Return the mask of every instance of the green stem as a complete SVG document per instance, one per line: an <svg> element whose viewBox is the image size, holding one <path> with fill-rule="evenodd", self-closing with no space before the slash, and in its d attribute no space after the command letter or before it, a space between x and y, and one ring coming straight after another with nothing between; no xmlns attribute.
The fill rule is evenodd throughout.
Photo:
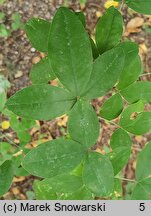
<svg viewBox="0 0 151 216"><path fill-rule="evenodd" d="M21 149L22 150L23 150L20 146L16 144L6 135L2 135L1 137L0 135L0 139L1 139L5 138L9 143L7 144L14 145L16 147Z"/></svg>
<svg viewBox="0 0 151 216"><path fill-rule="evenodd" d="M139 77L151 75L151 71L150 73L145 73L140 75Z"/></svg>
<svg viewBox="0 0 151 216"><path fill-rule="evenodd" d="M112 121L107 120L99 116L99 120L100 119L110 124L112 124L118 127L119 127L121 126L116 123Z"/></svg>
<svg viewBox="0 0 151 216"><path fill-rule="evenodd" d="M132 179L122 178L118 177L114 177L117 179L124 181L132 182L136 183L136 180Z"/></svg>

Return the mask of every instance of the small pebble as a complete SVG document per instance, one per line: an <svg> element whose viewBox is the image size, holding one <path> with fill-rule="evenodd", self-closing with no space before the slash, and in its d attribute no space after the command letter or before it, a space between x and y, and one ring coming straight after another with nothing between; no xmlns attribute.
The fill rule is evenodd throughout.
<svg viewBox="0 0 151 216"><path fill-rule="evenodd" d="M36 49L32 47L31 50L31 52L35 52L36 50Z"/></svg>

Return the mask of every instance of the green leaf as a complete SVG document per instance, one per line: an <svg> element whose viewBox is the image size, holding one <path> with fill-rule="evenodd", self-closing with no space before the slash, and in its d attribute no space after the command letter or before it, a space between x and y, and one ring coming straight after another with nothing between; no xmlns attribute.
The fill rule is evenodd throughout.
<svg viewBox="0 0 151 216"><path fill-rule="evenodd" d="M1 12L0 13L0 19L2 22L5 18L5 13Z"/></svg>
<svg viewBox="0 0 151 216"><path fill-rule="evenodd" d="M65 173L68 173L72 171L81 161L84 155L84 149L81 144L75 142L71 140L58 139L53 141L42 144L37 147L29 152L25 157L23 161L23 168L24 168L30 173L36 176L39 176L44 178L48 178Z"/></svg>
<svg viewBox="0 0 151 216"><path fill-rule="evenodd" d="M34 119L49 120L54 118L58 116L60 116L70 110L70 109L74 103L74 100L68 92L61 88L45 84L41 85L35 85L25 88L18 92L9 99L6 104L7 108L16 114L23 117L30 119Z"/></svg>
<svg viewBox="0 0 151 216"><path fill-rule="evenodd" d="M81 143L88 148L95 144L98 138L100 129L100 126L96 113L92 107L87 101L79 100L74 106L71 111L69 115L68 128L70 134L72 139L76 141Z"/></svg>
<svg viewBox="0 0 151 216"><path fill-rule="evenodd" d="M122 183L120 179L116 178L114 178L114 189L113 193L111 197L113 200L118 200L122 198L123 191L122 188Z"/></svg>
<svg viewBox="0 0 151 216"><path fill-rule="evenodd" d="M0 5L1 5L5 3L5 0L0 0Z"/></svg>
<svg viewBox="0 0 151 216"><path fill-rule="evenodd" d="M75 12L75 14L79 19L83 25L85 28L86 26L85 16L83 12Z"/></svg>
<svg viewBox="0 0 151 216"><path fill-rule="evenodd" d="M57 199L62 200L90 200L94 199L94 195L85 187L83 187L81 188L75 192L73 193L67 193L62 195Z"/></svg>
<svg viewBox="0 0 151 216"><path fill-rule="evenodd" d="M46 185L45 182L41 181L34 181L33 187L35 194L37 200L57 200L57 194L53 191L51 187L48 187L47 183Z"/></svg>
<svg viewBox="0 0 151 216"><path fill-rule="evenodd" d="M97 196L102 196L100 197L109 196L111 192L112 193L114 185L114 175L112 165L107 156L101 155L100 153L94 152L89 152L84 164L83 177L83 179L84 183L89 190Z"/></svg>
<svg viewBox="0 0 151 216"><path fill-rule="evenodd" d="M48 179L44 179L42 182L44 186L44 183L47 188L52 188L53 191L60 193L71 193L75 192L80 188L83 186L82 178L81 177L73 176L75 175L65 174L61 174L63 175L58 175Z"/></svg>
<svg viewBox="0 0 151 216"><path fill-rule="evenodd" d="M18 131L17 134L18 139L19 137L20 142L24 142L26 145L29 141L30 143L31 137L31 136L28 132L24 131Z"/></svg>
<svg viewBox="0 0 151 216"><path fill-rule="evenodd" d="M125 189L125 191L123 192L125 192L124 196L124 200L130 200L131 198L132 193L136 185L135 181L129 181L131 182L127 182Z"/></svg>
<svg viewBox="0 0 151 216"><path fill-rule="evenodd" d="M52 70L50 66L49 60L46 56L45 58L41 60L41 61L36 64L32 66L32 68L30 72L30 78L33 84L39 84L48 83L48 81L55 79L55 75Z"/></svg>
<svg viewBox="0 0 151 216"><path fill-rule="evenodd" d="M111 146L113 150L120 147L124 147L131 148L132 144L131 138L130 137L127 132L126 132L122 129L120 128L116 130L113 134L110 140L110 146Z"/></svg>
<svg viewBox="0 0 151 216"><path fill-rule="evenodd" d="M11 27L13 31L15 31L22 27L21 16L17 11L16 13L12 15L12 22Z"/></svg>
<svg viewBox="0 0 151 216"><path fill-rule="evenodd" d="M113 48L114 47L118 44L122 36L123 30L123 20L121 14L118 10L113 7L110 7L106 12L99 20L96 26L96 41L99 52L101 54L106 51Z"/></svg>
<svg viewBox="0 0 151 216"><path fill-rule="evenodd" d="M80 4L86 4L87 2L87 0L80 0Z"/></svg>
<svg viewBox="0 0 151 216"><path fill-rule="evenodd" d="M26 191L26 194L27 200L35 200L35 193L34 192L29 190L30 191Z"/></svg>
<svg viewBox="0 0 151 216"><path fill-rule="evenodd" d="M15 176L19 176L17 177L24 176L29 176L29 173L22 167L17 167L15 171Z"/></svg>
<svg viewBox="0 0 151 216"><path fill-rule="evenodd" d="M15 175L18 169L21 165L21 163L23 159L23 154L19 155L17 157L13 156L12 159L12 164L14 173Z"/></svg>
<svg viewBox="0 0 151 216"><path fill-rule="evenodd" d="M9 189L12 183L13 177L13 173L12 162L9 160L5 161L0 167L0 197L6 193Z"/></svg>
<svg viewBox="0 0 151 216"><path fill-rule="evenodd" d="M84 160L80 162L81 163L77 165L79 166L75 167L75 168L70 174L72 175L81 177L83 172L83 162Z"/></svg>
<svg viewBox="0 0 151 216"><path fill-rule="evenodd" d="M105 94L110 90L112 89L112 88L116 83L119 77L124 65L124 57L123 50L120 48L115 48L113 49L108 51L98 57L95 61L93 65L93 69L87 86L86 90L84 94L87 98L91 99L103 96Z"/></svg>
<svg viewBox="0 0 151 216"><path fill-rule="evenodd" d="M4 24L0 24L0 37L5 37L6 38L10 36L11 32L9 29L8 30Z"/></svg>
<svg viewBox="0 0 151 216"><path fill-rule="evenodd" d="M137 181L140 181L144 179L145 178L149 177L151 174L151 159L150 155L151 149L151 142L149 142L138 155L137 157L136 170L136 177Z"/></svg>
<svg viewBox="0 0 151 216"><path fill-rule="evenodd" d="M131 197L131 200L149 200L149 193L141 186L143 185L137 184L134 189Z"/></svg>
<svg viewBox="0 0 151 216"><path fill-rule="evenodd" d="M80 96L83 90L89 79L92 68L92 60L93 62L90 40L89 42L89 37L84 28L81 22L75 14L66 8L59 8L52 22L51 30L49 38L49 47L48 51L51 62L52 69L61 82L67 89L71 91L74 96Z"/></svg>
<svg viewBox="0 0 151 216"><path fill-rule="evenodd" d="M31 120L23 118L17 118L19 117L12 112L8 110L5 110L4 114L8 117L9 117L11 127L14 131L19 132L25 132L29 129L35 126L35 121L33 120Z"/></svg>
<svg viewBox="0 0 151 216"><path fill-rule="evenodd" d="M32 18L26 23L25 28L26 33L29 39L32 44L33 47L42 52L48 52L48 40L50 28L51 24L47 21L43 19L36 18Z"/></svg>
<svg viewBox="0 0 151 216"><path fill-rule="evenodd" d="M115 94L107 100L105 102L101 108L100 112L100 116L108 120L111 120L117 118L119 116L123 109L123 101L121 96L119 95L121 94L116 93L118 94Z"/></svg>
<svg viewBox="0 0 151 216"><path fill-rule="evenodd" d="M142 65L140 56L138 54L138 45L132 42L128 41L121 43L117 46L123 48L125 56L125 61L123 69L120 76L119 82L117 86L117 88L121 90L122 89L128 86L137 80L142 71Z"/></svg>
<svg viewBox="0 0 151 216"><path fill-rule="evenodd" d="M142 0L144 1L140 0L126 0L126 2L127 6L139 13L146 14L150 15L151 13L151 0Z"/></svg>
<svg viewBox="0 0 151 216"><path fill-rule="evenodd" d="M121 91L121 93L123 96L129 103L133 103L139 101L137 100L141 100L145 102L151 102L151 82L144 81L140 81L135 83L134 83L129 86Z"/></svg>
<svg viewBox="0 0 151 216"><path fill-rule="evenodd" d="M5 105L6 101L6 92L4 91L1 92L0 90L0 113L2 111Z"/></svg>
<svg viewBox="0 0 151 216"><path fill-rule="evenodd" d="M131 199L134 200L150 200L151 190L151 178L148 178L144 179L140 182L137 183L133 191Z"/></svg>
<svg viewBox="0 0 151 216"><path fill-rule="evenodd" d="M114 175L116 176L123 168L127 163L130 157L131 151L131 149L127 147L122 146L122 147L115 148L110 154L109 152L109 157L113 167L114 171Z"/></svg>
<svg viewBox="0 0 151 216"><path fill-rule="evenodd" d="M6 160L10 160L12 157L12 155L14 152L15 151L11 144L4 142L0 142L0 167Z"/></svg>
<svg viewBox="0 0 151 216"><path fill-rule="evenodd" d="M10 83L9 82L4 76L0 74L0 89L1 91L4 90L8 90L6 89L10 87Z"/></svg>
<svg viewBox="0 0 151 216"><path fill-rule="evenodd" d="M128 133L123 130L119 128L113 134L110 141L110 146L111 146L113 151L108 154L113 166L114 170L114 175L117 175L123 168L127 163L130 157L131 151L132 142Z"/></svg>
<svg viewBox="0 0 151 216"><path fill-rule="evenodd" d="M99 55L99 53L95 43L93 39L91 37L90 39L91 45L93 57L95 60Z"/></svg>
<svg viewBox="0 0 151 216"><path fill-rule="evenodd" d="M146 133L150 131L151 129L151 112L142 112L143 110L144 105L142 101L140 101L127 107L123 112L121 116L120 124L124 129L133 134L137 135L141 135Z"/></svg>

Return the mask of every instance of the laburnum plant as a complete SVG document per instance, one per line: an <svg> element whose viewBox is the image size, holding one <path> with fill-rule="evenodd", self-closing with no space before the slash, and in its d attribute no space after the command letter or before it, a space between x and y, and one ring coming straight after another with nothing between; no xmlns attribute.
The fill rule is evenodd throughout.
<svg viewBox="0 0 151 216"><path fill-rule="evenodd" d="M132 135L141 135L151 131L151 113L144 110L145 104L151 101L151 83L147 81L138 81L139 77L142 72L142 65L140 57L138 53L138 45L130 41L122 41L123 27L123 19L119 10L111 6L98 21L96 26L95 41L88 34L85 27L85 18L82 12L74 12L67 8L61 7L57 11L51 23L45 20L37 18L33 18L28 21L25 27L27 35L33 46L39 51L44 52L46 57L32 67L30 77L32 81L32 85L20 90L7 101L6 107L17 115L28 119L41 120L50 120L67 113L69 117L67 126L69 135L66 137L56 139L39 145L27 153L22 161L22 167L31 174L42 178L42 180L35 182L33 186L37 199L64 199L83 200L94 199L97 197L109 199L123 199L116 194L121 193L121 180L119 179L120 173L123 168L128 162L131 156L132 140ZM151 192L151 141L144 148L137 157L135 186L132 195L132 199L149 199ZM115 130L110 141L110 152L102 154L95 151L92 147L96 144L101 128L97 115L91 103L93 99L104 96L112 89L114 93L103 105L100 109L100 117L110 122L115 118L119 117L118 129ZM0 188L3 188L3 193L7 191L12 181L13 171L11 160L7 160L0 167ZM151 14L151 0L126 0L125 2L129 7L138 12L146 14ZM47 83L56 78L60 81L60 87L53 86Z"/></svg>

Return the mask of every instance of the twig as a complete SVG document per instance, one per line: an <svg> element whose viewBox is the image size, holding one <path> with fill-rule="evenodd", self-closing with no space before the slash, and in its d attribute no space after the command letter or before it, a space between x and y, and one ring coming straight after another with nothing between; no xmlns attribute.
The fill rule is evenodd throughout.
<svg viewBox="0 0 151 216"><path fill-rule="evenodd" d="M143 150L135 147L132 147L132 151L133 150L141 152Z"/></svg>
<svg viewBox="0 0 151 216"><path fill-rule="evenodd" d="M124 5L124 1L122 0L119 10L121 13L122 11L122 9Z"/></svg>

